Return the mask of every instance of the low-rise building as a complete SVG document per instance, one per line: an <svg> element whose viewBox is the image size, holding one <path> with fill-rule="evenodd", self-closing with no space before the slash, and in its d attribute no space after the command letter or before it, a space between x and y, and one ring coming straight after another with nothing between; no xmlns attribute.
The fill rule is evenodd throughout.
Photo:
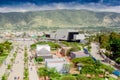
<svg viewBox="0 0 120 80"><path fill-rule="evenodd" d="M57 58L53 59L45 59L45 66L48 68L55 68L57 72L58 71L60 73L69 73L70 67L68 62L63 58Z"/></svg>
<svg viewBox="0 0 120 80"><path fill-rule="evenodd" d="M89 54L87 54L81 51L77 51L79 52L71 52L70 55L71 59L76 58L89 57Z"/></svg>
<svg viewBox="0 0 120 80"><path fill-rule="evenodd" d="M69 50L72 48L70 47L62 47L61 46L60 53L62 56L66 56L67 54L68 52L69 54Z"/></svg>
<svg viewBox="0 0 120 80"><path fill-rule="evenodd" d="M52 58L52 54L50 54L50 46L48 45L37 45L36 52L36 57L42 57L44 59L48 58Z"/></svg>

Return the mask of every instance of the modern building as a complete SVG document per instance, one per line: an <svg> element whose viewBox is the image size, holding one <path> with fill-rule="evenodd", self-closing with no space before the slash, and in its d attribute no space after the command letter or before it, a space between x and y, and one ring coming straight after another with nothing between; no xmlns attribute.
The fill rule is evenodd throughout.
<svg viewBox="0 0 120 80"><path fill-rule="evenodd" d="M50 54L50 46L48 45L37 45L36 52L36 57L42 57L43 59L52 58L52 54Z"/></svg>
<svg viewBox="0 0 120 80"><path fill-rule="evenodd" d="M64 30L60 29L62 30L58 30L55 32L50 34L50 39L55 40L61 40L68 41L72 41L85 42L85 35L83 34L78 34L80 33L76 30L70 30L66 29L68 30Z"/></svg>
<svg viewBox="0 0 120 80"><path fill-rule="evenodd" d="M75 34L74 36L74 40L80 41L80 42L84 43L85 41L85 35L83 34Z"/></svg>
<svg viewBox="0 0 120 80"><path fill-rule="evenodd" d="M79 52L71 52L70 55L71 59L76 58L89 57L89 54L87 54L81 51L77 51Z"/></svg>
<svg viewBox="0 0 120 80"><path fill-rule="evenodd" d="M55 32L50 34L50 39L57 40L61 40L70 41L74 41L74 35L79 34L79 32L75 30L64 30L60 29L62 30L58 30Z"/></svg>
<svg viewBox="0 0 120 80"><path fill-rule="evenodd" d="M57 58L53 59L45 59L45 66L48 68L55 68L57 72L58 71L60 73L69 73L70 67L68 62L63 58Z"/></svg>

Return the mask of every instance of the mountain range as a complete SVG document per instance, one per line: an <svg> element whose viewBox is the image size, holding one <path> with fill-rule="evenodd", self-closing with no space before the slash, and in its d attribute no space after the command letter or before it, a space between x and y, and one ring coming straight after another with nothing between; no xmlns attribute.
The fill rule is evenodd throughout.
<svg viewBox="0 0 120 80"><path fill-rule="evenodd" d="M47 11L42 11L26 12L14 12L4 13L0 13L0 29L12 29L16 30L25 29L37 29L52 28L59 27L59 28L74 27L72 28L77 27L102 27L100 26L105 27L120 27L120 13L108 12L98 12L86 10L45 10Z"/></svg>

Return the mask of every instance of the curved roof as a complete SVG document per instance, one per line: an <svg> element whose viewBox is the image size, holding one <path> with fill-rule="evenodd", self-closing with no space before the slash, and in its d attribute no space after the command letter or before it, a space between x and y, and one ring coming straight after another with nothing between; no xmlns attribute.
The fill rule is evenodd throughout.
<svg viewBox="0 0 120 80"><path fill-rule="evenodd" d="M39 54L50 54L50 52L45 48L43 48L39 50L38 53Z"/></svg>

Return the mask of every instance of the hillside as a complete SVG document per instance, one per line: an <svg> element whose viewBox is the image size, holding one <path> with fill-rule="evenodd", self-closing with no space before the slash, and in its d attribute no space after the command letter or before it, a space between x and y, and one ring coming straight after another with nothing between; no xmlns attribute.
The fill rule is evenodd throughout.
<svg viewBox="0 0 120 80"><path fill-rule="evenodd" d="M17 30L24 29L43 29L49 27L49 28L60 27L64 28L67 27L96 27L100 26L107 27L116 27L114 26L119 27L120 25L120 13L104 12L96 12L84 10L52 10L54 11L50 10L48 11L44 11L28 12L23 13L19 12L4 13L0 13L0 29L13 29Z"/></svg>

